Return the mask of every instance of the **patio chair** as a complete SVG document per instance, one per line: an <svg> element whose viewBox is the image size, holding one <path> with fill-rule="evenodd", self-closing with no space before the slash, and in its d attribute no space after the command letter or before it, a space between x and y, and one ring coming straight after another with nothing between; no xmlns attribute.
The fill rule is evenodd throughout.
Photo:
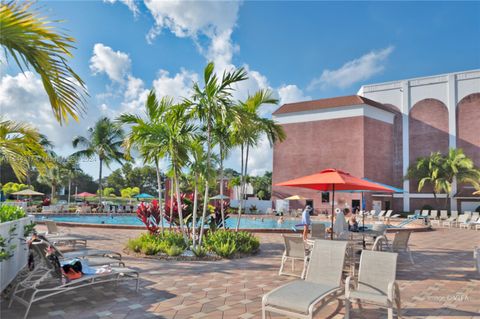
<svg viewBox="0 0 480 319"><path fill-rule="evenodd" d="M46 237L52 242L56 244L63 244L72 245L75 250L77 243L79 243L85 247L87 246L87 239L83 237L62 233L58 228L55 221L49 220L44 220L47 227L47 232Z"/></svg>
<svg viewBox="0 0 480 319"><path fill-rule="evenodd" d="M295 280L277 288L264 295L262 299L262 318L265 319L267 312L281 314L291 318L311 319L318 304L328 296L342 292L341 282L347 246L347 242L341 241L315 240L305 280Z"/></svg>
<svg viewBox="0 0 480 319"><path fill-rule="evenodd" d="M384 217L383 216L382 220L387 220L385 221L389 222L391 218L396 218L400 217L400 214L393 214L393 210L388 210Z"/></svg>
<svg viewBox="0 0 480 319"><path fill-rule="evenodd" d="M378 236L383 236L384 238L384 245L388 247L389 247L389 242L387 237L386 236L388 226L383 223L378 222L378 223L373 224L371 228L371 231L376 233L379 235L375 237L373 237L374 241L376 240Z"/></svg>
<svg viewBox="0 0 480 319"><path fill-rule="evenodd" d="M282 235L284 240L285 248L284 252L282 256L281 264L279 272L279 275L283 275L298 276L298 275L294 273L295 269L295 261L299 260L303 262L303 268L302 273L299 277L304 278L305 271L307 262L307 256L305 252L305 245L302 236L294 236ZM292 272L285 272L284 269L286 263L290 258L291 264Z"/></svg>
<svg viewBox="0 0 480 319"><path fill-rule="evenodd" d="M60 267L54 264L50 259L46 257L45 252L48 247L48 242L34 242L31 246L34 253L37 257L38 262L35 264L35 268L30 272L28 276L17 284L11 296L9 308L14 300L27 307L24 317L26 319L33 303L37 302L44 299L76 289L93 285L111 282L116 282L127 280L136 280L136 290L138 293L139 283L139 275L138 271L128 268L120 267L111 267L109 272L105 272L93 275L82 275L81 278L69 281L64 278Z"/></svg>
<svg viewBox="0 0 480 319"><path fill-rule="evenodd" d="M314 239L325 239L325 231L326 229L325 224L321 223L312 223L311 226L311 238Z"/></svg>
<svg viewBox="0 0 480 319"><path fill-rule="evenodd" d="M385 246L387 246L388 241L386 237L387 236L382 235L377 237L376 238L373 245L371 250L374 251L383 251Z"/></svg>
<svg viewBox="0 0 480 319"><path fill-rule="evenodd" d="M425 219L429 219L429 210L422 210L421 213L420 217L419 215L418 218Z"/></svg>
<svg viewBox="0 0 480 319"><path fill-rule="evenodd" d="M397 317L401 319L401 305L399 288L395 280L396 279L397 253L373 251L364 250L361 254L358 281L355 285L353 277L347 277L345 284L345 318L350 319L350 302L355 300L359 303L362 301L387 307L388 311L388 319L393 319L393 308L395 303L397 313ZM351 286L352 282L353 288Z"/></svg>
<svg viewBox="0 0 480 319"><path fill-rule="evenodd" d="M456 223L458 216L458 211L452 211L451 214L451 216L446 219L442 224L444 226L448 226L449 228Z"/></svg>
<svg viewBox="0 0 480 319"><path fill-rule="evenodd" d="M394 252L398 253L403 252L408 253L411 263L414 264L414 262L408 243L409 245L409 240L411 235L411 231L400 231L396 233L395 234L395 235L391 245L391 251Z"/></svg>
<svg viewBox="0 0 480 319"><path fill-rule="evenodd" d="M460 214L456 222L456 226L459 227L460 227L460 225L468 223L468 222L470 219L470 215L468 214Z"/></svg>
<svg viewBox="0 0 480 319"><path fill-rule="evenodd" d="M431 223L432 227L434 225L438 225L440 227L442 222L448 219L448 211L446 210L441 210L440 213L440 217L437 219L432 220Z"/></svg>
<svg viewBox="0 0 480 319"><path fill-rule="evenodd" d="M375 217L377 215L376 210L372 210L369 212L367 212L366 216L371 219Z"/></svg>
<svg viewBox="0 0 480 319"><path fill-rule="evenodd" d="M430 220L434 220L438 219L438 210L431 210L430 213L430 217L429 215Z"/></svg>

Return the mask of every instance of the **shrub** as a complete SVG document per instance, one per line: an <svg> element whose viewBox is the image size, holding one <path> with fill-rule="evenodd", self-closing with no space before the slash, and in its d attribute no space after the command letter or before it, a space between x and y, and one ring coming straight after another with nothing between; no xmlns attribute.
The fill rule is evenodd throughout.
<svg viewBox="0 0 480 319"><path fill-rule="evenodd" d="M142 253L146 255L155 255L160 252L169 254L170 251L175 257L175 254L179 249L181 254L187 247L183 240L182 234L173 232L167 231L163 234L155 234L145 233L134 239L130 239L127 243L127 248L132 251L139 253ZM177 247L172 249L173 246Z"/></svg>
<svg viewBox="0 0 480 319"><path fill-rule="evenodd" d="M201 258L201 257L205 257L207 253L207 251L204 247L198 246L196 248L192 248L192 252L193 252L195 256Z"/></svg>
<svg viewBox="0 0 480 319"><path fill-rule="evenodd" d="M232 256L233 254L238 252L246 254L253 253L257 251L260 244L257 238L251 234L247 232L233 232L225 230L220 230L210 234L206 237L205 244L206 248L211 251L215 252L219 256L228 258Z"/></svg>
<svg viewBox="0 0 480 319"><path fill-rule="evenodd" d="M0 206L0 223L17 220L26 216L25 212L24 211L21 207L15 206L11 206L4 205Z"/></svg>
<svg viewBox="0 0 480 319"><path fill-rule="evenodd" d="M237 251L237 247L235 243L236 242L228 241L227 242L219 244L214 247L214 252L218 255L225 258L229 258Z"/></svg>
<svg viewBox="0 0 480 319"><path fill-rule="evenodd" d="M166 251L166 253L170 256L177 256L183 253L185 249L185 248L180 247L175 245L171 245L173 246L168 247Z"/></svg>
<svg viewBox="0 0 480 319"><path fill-rule="evenodd" d="M159 245L154 242L144 242L141 248L141 252L146 255L156 255L159 251Z"/></svg>
<svg viewBox="0 0 480 319"><path fill-rule="evenodd" d="M128 249L137 253L138 253L141 251L142 247L142 243L140 239L138 238L134 239L129 239L127 243L127 247Z"/></svg>

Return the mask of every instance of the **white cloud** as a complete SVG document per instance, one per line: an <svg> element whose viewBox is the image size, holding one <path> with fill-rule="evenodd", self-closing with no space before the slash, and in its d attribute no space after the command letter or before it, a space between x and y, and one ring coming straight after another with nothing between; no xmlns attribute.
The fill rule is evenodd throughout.
<svg viewBox="0 0 480 319"><path fill-rule="evenodd" d="M50 103L43 86L40 77L32 72L28 71L14 76L10 75L3 76L0 80L0 113L6 118L17 121L29 123L38 128L41 133L46 135L54 144L58 153L66 155L62 150L71 150L71 142L74 136L81 134L85 134L85 125L93 123L101 112L101 108L97 110L92 106L79 122L72 120L62 126L58 123L53 115Z"/></svg>
<svg viewBox="0 0 480 319"><path fill-rule="evenodd" d="M145 5L155 19L156 27L161 29L168 28L178 37L189 37L196 38L199 34L203 34L211 38L225 31L233 28L236 22L240 4L240 1L183 1L179 0L167 1L145 0Z"/></svg>
<svg viewBox="0 0 480 319"><path fill-rule="evenodd" d="M171 77L168 71L164 70L160 70L157 78L153 82L153 86L155 90L158 97L169 96L173 98L176 102L180 102L182 98L187 97L191 94L192 87L193 83L198 81L198 76L196 73L192 72L182 69L180 72Z"/></svg>
<svg viewBox="0 0 480 319"><path fill-rule="evenodd" d="M302 90L295 85L283 85L278 89L278 93L280 98L280 105L282 105L288 103L303 101L309 100L313 99L309 96L306 96Z"/></svg>
<svg viewBox="0 0 480 319"><path fill-rule="evenodd" d="M127 54L123 52L119 51L115 51L110 47L106 46L101 43L96 43L94 46L92 59L91 57L90 62L90 67L91 71L95 74L101 73L105 73L112 81L120 83L124 82L127 75L129 74L131 66L131 60Z"/></svg>
<svg viewBox="0 0 480 319"><path fill-rule="evenodd" d="M358 82L366 80L377 74L381 73L385 67L385 63L390 54L394 51L394 46L390 46L379 51L372 51L358 58L344 64L341 68L334 70L324 70L321 75L321 76L312 80L308 88L311 89L331 87L346 88Z"/></svg>
<svg viewBox="0 0 480 319"><path fill-rule="evenodd" d="M140 12L138 7L134 0L103 0L103 2L113 4L117 2L121 2L125 4L130 10L133 14L135 18L136 17L138 16Z"/></svg>

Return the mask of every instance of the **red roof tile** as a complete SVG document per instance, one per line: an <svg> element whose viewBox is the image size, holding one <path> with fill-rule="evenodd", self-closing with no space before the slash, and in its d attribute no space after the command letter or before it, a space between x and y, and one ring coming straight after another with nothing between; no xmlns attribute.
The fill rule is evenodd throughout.
<svg viewBox="0 0 480 319"><path fill-rule="evenodd" d="M352 95L350 96L345 96L300 102L292 103L288 103L283 105L274 112L273 111L273 115L301 112L305 112L322 109L332 108L345 106L366 104L380 109L386 111L391 112L395 111L390 107L364 97L356 95Z"/></svg>

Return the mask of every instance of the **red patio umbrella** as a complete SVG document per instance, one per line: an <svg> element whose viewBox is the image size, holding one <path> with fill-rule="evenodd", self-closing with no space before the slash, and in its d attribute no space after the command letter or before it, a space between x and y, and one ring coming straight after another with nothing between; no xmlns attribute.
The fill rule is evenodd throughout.
<svg viewBox="0 0 480 319"><path fill-rule="evenodd" d="M329 168L331 169L325 169L318 173L283 182L275 184L278 186L287 186L305 188L321 191L332 191L332 218L331 216L332 226L331 239L333 239L334 198L335 190L367 190L387 192L394 192L390 189L382 186L353 176L340 170Z"/></svg>
<svg viewBox="0 0 480 319"><path fill-rule="evenodd" d="M83 192L75 195L73 196L77 197L93 197L97 195L94 194L86 192Z"/></svg>

